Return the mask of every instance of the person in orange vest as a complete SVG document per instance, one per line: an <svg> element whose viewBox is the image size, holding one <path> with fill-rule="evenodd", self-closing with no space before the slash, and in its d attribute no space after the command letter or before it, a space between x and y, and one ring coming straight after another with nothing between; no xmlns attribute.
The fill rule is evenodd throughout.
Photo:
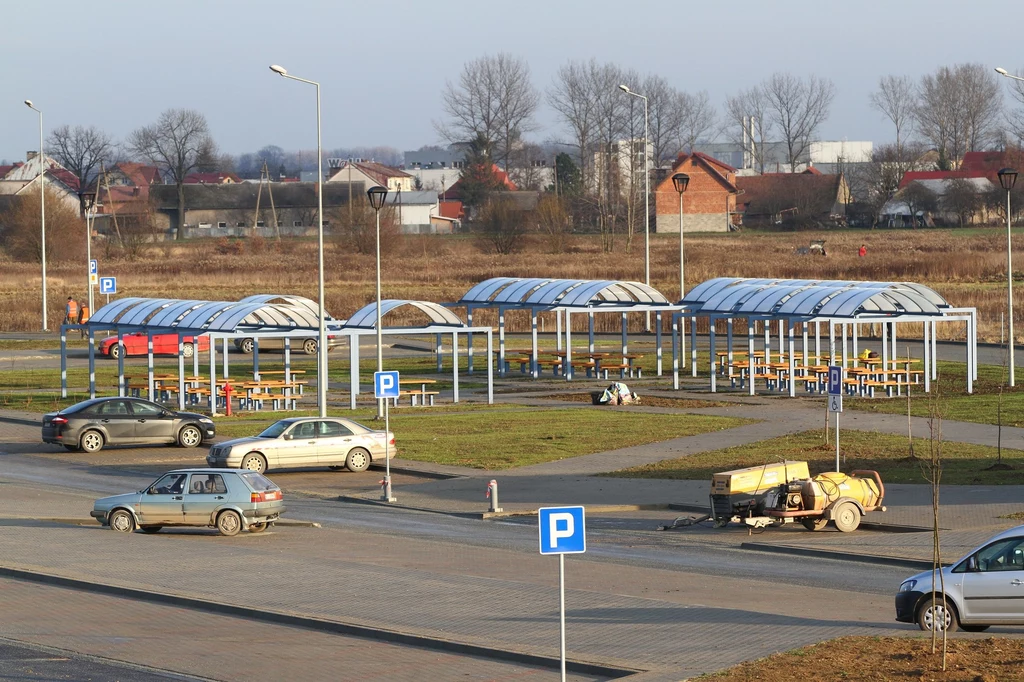
<svg viewBox="0 0 1024 682"><path fill-rule="evenodd" d="M82 325L88 322L91 312L87 303L83 302L80 307L77 320L78 324ZM82 339L86 337L86 328L80 329Z"/></svg>
<svg viewBox="0 0 1024 682"><path fill-rule="evenodd" d="M79 315L79 307L77 303L70 295L67 300L64 324L77 324Z"/></svg>
<svg viewBox="0 0 1024 682"><path fill-rule="evenodd" d="M862 258L866 256L867 252L865 244L862 244L859 249L858 252L858 256Z"/></svg>

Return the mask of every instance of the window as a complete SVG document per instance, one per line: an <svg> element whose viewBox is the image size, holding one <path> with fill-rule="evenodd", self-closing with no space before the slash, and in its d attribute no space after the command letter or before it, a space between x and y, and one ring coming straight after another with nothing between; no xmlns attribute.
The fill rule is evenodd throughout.
<svg viewBox="0 0 1024 682"><path fill-rule="evenodd" d="M317 426L316 422L311 421L309 422L304 422L297 424L293 431L293 437L296 439L311 439L316 437Z"/></svg>
<svg viewBox="0 0 1024 682"><path fill-rule="evenodd" d="M191 494L223 494L227 493L227 488L221 474L192 474L188 489Z"/></svg>
<svg viewBox="0 0 1024 682"><path fill-rule="evenodd" d="M157 417L162 416L164 409L158 405L152 403L141 401L131 401L132 410L135 415L145 417Z"/></svg>
<svg viewBox="0 0 1024 682"><path fill-rule="evenodd" d="M151 486L149 490L149 494L180 494L184 492L184 487L186 474L175 474L171 473L164 476Z"/></svg>
<svg viewBox="0 0 1024 682"><path fill-rule="evenodd" d="M330 226L330 221L328 220L324 220L323 223L323 225L325 228Z"/></svg>
<svg viewBox="0 0 1024 682"><path fill-rule="evenodd" d="M247 225L246 223L242 221L238 221L236 224L236 227L246 227Z"/></svg>
<svg viewBox="0 0 1024 682"><path fill-rule="evenodd" d="M107 416L129 415L130 413L125 401L121 400L104 402L99 405L95 414Z"/></svg>
<svg viewBox="0 0 1024 682"><path fill-rule="evenodd" d="M1024 538L1018 537L998 541L976 553L978 570L983 572L1000 571L1024 571Z"/></svg>
<svg viewBox="0 0 1024 682"><path fill-rule="evenodd" d="M260 220L259 219L256 223L256 227L260 228L265 227L265 225L264 221Z"/></svg>
<svg viewBox="0 0 1024 682"><path fill-rule="evenodd" d="M319 438L326 438L352 435L351 431L338 422L332 421L318 421L319 429Z"/></svg>
<svg viewBox="0 0 1024 682"><path fill-rule="evenodd" d="M208 229L212 227L212 223L206 223L200 222L197 226L201 229Z"/></svg>
<svg viewBox="0 0 1024 682"><path fill-rule="evenodd" d="M218 227L221 228L225 228L227 227L227 223L223 221L219 222L218 223Z"/></svg>
<svg viewBox="0 0 1024 682"><path fill-rule="evenodd" d="M293 221L293 226L296 227L301 227L303 226L303 222L300 220L297 220Z"/></svg>

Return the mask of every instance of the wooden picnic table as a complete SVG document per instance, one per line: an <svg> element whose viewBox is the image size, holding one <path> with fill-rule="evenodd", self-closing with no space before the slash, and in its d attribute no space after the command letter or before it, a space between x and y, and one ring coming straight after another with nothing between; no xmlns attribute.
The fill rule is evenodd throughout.
<svg viewBox="0 0 1024 682"><path fill-rule="evenodd" d="M431 407L434 403L434 396L440 393L436 391L428 391L427 387L438 382L433 379L416 378L414 379L403 379L399 378L399 388L403 385L411 386L420 385L420 391L400 390L400 396L409 396L413 406L415 406L417 396L421 400L420 404L425 407L429 401ZM394 398L397 407L398 398Z"/></svg>

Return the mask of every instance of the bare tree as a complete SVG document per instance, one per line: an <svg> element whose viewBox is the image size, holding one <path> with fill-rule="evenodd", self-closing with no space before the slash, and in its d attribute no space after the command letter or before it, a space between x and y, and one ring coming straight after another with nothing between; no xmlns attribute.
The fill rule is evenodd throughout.
<svg viewBox="0 0 1024 682"><path fill-rule="evenodd" d="M38 262L42 261L42 236L40 228L40 201L39 182L35 187L16 197L5 212L0 213L0 242L8 255L15 261ZM84 240L79 237L85 233L80 213L62 194L52 187L46 186L45 197L47 244L46 248L47 256L52 261L70 260L84 257Z"/></svg>
<svg viewBox="0 0 1024 682"><path fill-rule="evenodd" d="M682 110L679 100L681 94L671 87L664 78L652 74L642 81L639 92L648 98L649 138L655 167L660 167L663 161L675 157L679 148L679 132L682 126Z"/></svg>
<svg viewBox="0 0 1024 682"><path fill-rule="evenodd" d="M918 88L919 104L914 115L921 134L938 150L942 169L954 168L965 152L983 149L997 140L999 133L997 124L1002 110L1001 91L995 78L981 64L962 64L952 67L942 67L933 74L923 76Z"/></svg>
<svg viewBox="0 0 1024 682"><path fill-rule="evenodd" d="M539 94L531 83L529 65L524 61L503 52L495 56L487 56L465 63L458 84L447 82L442 95L442 107L449 120L444 123L434 123L438 133L450 142L466 142L482 135L490 145L494 159L505 167L509 155L524 133L534 129L533 117L539 102Z"/></svg>
<svg viewBox="0 0 1024 682"><path fill-rule="evenodd" d="M1001 132L999 124L1002 112L1002 89L992 69L978 63L968 63L956 66L956 73L964 114L966 151L976 151L984 149L1000 140Z"/></svg>
<svg viewBox="0 0 1024 682"><path fill-rule="evenodd" d="M676 97L676 106L679 111L680 122L679 139L679 149L691 154L698 142L705 138L717 128L717 114L707 91L701 91L695 94L679 92Z"/></svg>
<svg viewBox="0 0 1024 682"><path fill-rule="evenodd" d="M516 209L514 201L506 196L496 196L491 199L481 213L478 223L478 231L479 239L491 247L500 255L509 255L522 247L523 237L526 233L526 216L521 215Z"/></svg>
<svg viewBox="0 0 1024 682"><path fill-rule="evenodd" d="M754 87L726 99L726 119L724 131L734 142L740 144L746 141L749 145L752 166L760 172L764 172L767 160L766 152L770 137L774 131L773 120L769 114L769 102L761 87Z"/></svg>
<svg viewBox="0 0 1024 682"><path fill-rule="evenodd" d="M914 115L916 104L916 93L913 81L907 76L888 75L880 78L878 91L870 93L870 102L872 107L881 113L892 122L895 128L896 136L895 142L897 150L901 149L903 143L911 132L915 120Z"/></svg>
<svg viewBox="0 0 1024 682"><path fill-rule="evenodd" d="M108 162L115 156L115 149L111 137L95 126L73 126L63 125L53 130L47 138L48 153L65 168L77 176L81 187L88 188L94 184L101 162Z"/></svg>
<svg viewBox="0 0 1024 682"><path fill-rule="evenodd" d="M1011 87L1011 96L1022 108L1008 111L1007 115L1007 119L1011 132L1016 136L1018 145L1024 143L1024 81L1010 79ZM1024 78L1024 70L1018 70L1015 75Z"/></svg>
<svg viewBox="0 0 1024 682"><path fill-rule="evenodd" d="M560 68L556 75L554 84L548 91L547 96L548 102L572 133L573 144L579 151L579 165L583 187L590 187L592 161L589 157L591 145L595 136L597 112L592 89L593 80L590 75L598 70L596 61L592 60L588 63L571 61Z"/></svg>
<svg viewBox="0 0 1024 682"><path fill-rule="evenodd" d="M960 227L964 227L983 206L983 196L977 193L975 186L965 179L961 178L955 178L947 183L941 199L941 206L943 211L956 215Z"/></svg>
<svg viewBox="0 0 1024 682"><path fill-rule="evenodd" d="M534 143L525 142L517 146L509 156L507 171L510 177L520 190L540 190L542 184L546 177L544 171L548 167L546 163L551 157L545 158L545 152L540 146Z"/></svg>
<svg viewBox="0 0 1024 682"><path fill-rule="evenodd" d="M205 117L198 111L186 109L168 109L162 113L155 124L137 129L129 136L128 143L133 152L164 170L176 186L178 199L177 216L177 239L184 239L185 209L184 178L194 169L213 144Z"/></svg>
<svg viewBox="0 0 1024 682"><path fill-rule="evenodd" d="M811 76L805 81L788 73L777 72L760 86L768 103L770 115L780 134L787 151L787 159L791 172L795 172L797 165L808 150L819 127L827 119L830 107L835 95L835 87L830 80Z"/></svg>
<svg viewBox="0 0 1024 682"><path fill-rule="evenodd" d="M546 237L551 253L563 253L566 249L567 242L572 229L570 216L566 207L566 199L547 194L540 199L535 210L535 217L537 221L539 231Z"/></svg>

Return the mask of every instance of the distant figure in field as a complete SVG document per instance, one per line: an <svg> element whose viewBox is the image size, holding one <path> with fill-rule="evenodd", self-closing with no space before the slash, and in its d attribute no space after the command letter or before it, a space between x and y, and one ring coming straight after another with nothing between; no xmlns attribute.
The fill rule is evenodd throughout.
<svg viewBox="0 0 1024 682"><path fill-rule="evenodd" d="M858 256L862 258L866 256L867 252L866 247L866 245L862 244L859 249L858 252Z"/></svg>
<svg viewBox="0 0 1024 682"><path fill-rule="evenodd" d="M77 303L73 298L69 296L66 304L64 324L78 324L79 308Z"/></svg>

